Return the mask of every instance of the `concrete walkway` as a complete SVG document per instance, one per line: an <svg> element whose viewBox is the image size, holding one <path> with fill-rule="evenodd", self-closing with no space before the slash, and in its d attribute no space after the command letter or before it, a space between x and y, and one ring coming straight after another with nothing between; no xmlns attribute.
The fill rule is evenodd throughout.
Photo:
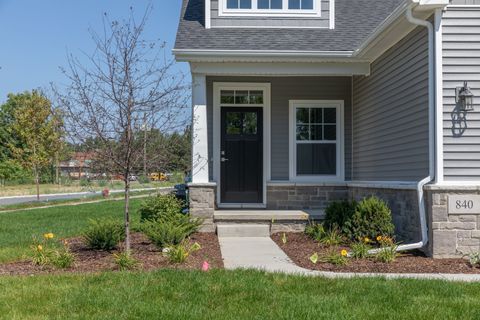
<svg viewBox="0 0 480 320"><path fill-rule="evenodd" d="M472 274L394 274L372 273L340 273L308 270L295 265L287 255L277 245L270 237L220 237L219 241L225 268L230 270L235 269L255 269L264 270L268 272L279 272L289 274L309 276L320 276L328 278L378 277L390 279L400 279L402 278L470 282L480 282L480 274L470 275Z"/></svg>

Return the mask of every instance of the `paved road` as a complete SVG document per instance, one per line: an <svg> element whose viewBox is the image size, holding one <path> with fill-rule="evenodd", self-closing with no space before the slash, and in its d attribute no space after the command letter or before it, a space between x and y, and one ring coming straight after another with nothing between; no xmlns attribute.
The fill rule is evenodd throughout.
<svg viewBox="0 0 480 320"><path fill-rule="evenodd" d="M101 195L101 192L76 192L78 193L58 194L48 194L40 195L40 200L43 201L61 200L76 199L88 198L89 197ZM10 205L24 203L32 202L36 201L36 195L31 196L23 196L1 197L0 200L0 206ZM137 189L131 191L137 191L160 190L164 188L145 188L143 189ZM113 190L109 192L112 194L115 193L123 193L123 190Z"/></svg>

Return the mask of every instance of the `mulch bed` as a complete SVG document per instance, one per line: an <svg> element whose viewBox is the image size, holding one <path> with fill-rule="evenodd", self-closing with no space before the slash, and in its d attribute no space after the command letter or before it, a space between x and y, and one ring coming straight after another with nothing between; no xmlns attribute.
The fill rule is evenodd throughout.
<svg viewBox="0 0 480 320"><path fill-rule="evenodd" d="M433 259L425 256L419 251L415 251L401 254L393 263L386 263L378 262L372 259L362 259L358 260L350 259L348 264L344 266L338 266L330 263L318 262L314 265L309 258L316 251L320 257L330 249L320 245L304 234L300 233L286 233L287 243L283 245L282 238L283 233L273 234L272 238L277 244L290 258L294 262L298 265L304 268L314 270L338 272L371 273L421 273L480 274L480 268L472 268L466 259ZM342 248L349 249L345 247L338 247L339 252Z"/></svg>
<svg viewBox="0 0 480 320"><path fill-rule="evenodd" d="M197 242L201 245L201 249L191 254L183 264L171 264L158 248L154 245L142 233L132 233L131 238L132 255L140 262L138 269L145 271L167 268L200 270L204 261L208 261L210 268L224 268L217 236L213 233L196 233L190 236L190 241L192 244ZM113 271L118 270L112 254L119 251L108 252L88 249L82 241L82 238L75 238L67 239L71 250L75 257L75 261L74 266L68 269L61 270L50 267L37 266L28 261L21 261L3 264L0 264L0 275L28 275L41 274L64 273L82 273L108 271ZM121 244L119 250L123 249Z"/></svg>

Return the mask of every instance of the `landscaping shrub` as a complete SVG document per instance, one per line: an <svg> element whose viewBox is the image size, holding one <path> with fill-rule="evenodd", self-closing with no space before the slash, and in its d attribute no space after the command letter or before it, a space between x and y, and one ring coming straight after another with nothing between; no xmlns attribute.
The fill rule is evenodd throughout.
<svg viewBox="0 0 480 320"><path fill-rule="evenodd" d="M314 221L310 221L308 225L306 226L305 230L305 234L311 238L318 241L319 239L323 238L323 237L325 233L325 229L323 223L318 223Z"/></svg>
<svg viewBox="0 0 480 320"><path fill-rule="evenodd" d="M377 236L376 240L380 246L380 248L378 252L375 257L377 261L385 263L389 263L393 262L397 258L398 254L397 250L398 246L392 238L388 236Z"/></svg>
<svg viewBox="0 0 480 320"><path fill-rule="evenodd" d="M152 242L160 248L164 248L168 246L180 244L187 237L198 230L203 221L197 218L193 218L188 214L181 213L183 202L179 200L173 195L160 195L148 199L141 205L140 212L142 224L141 229Z"/></svg>
<svg viewBox="0 0 480 320"><path fill-rule="evenodd" d="M392 236L394 231L391 211L386 202L374 196L366 198L359 202L353 201L332 202L326 209L326 217L324 223L324 230L333 230L338 227L341 234L355 241L360 241L366 238L374 239L378 235ZM309 228L308 231L311 234L317 233L315 237L318 239L322 233L322 228L314 226Z"/></svg>
<svg viewBox="0 0 480 320"><path fill-rule="evenodd" d="M361 201L356 205L355 212L351 219L347 221L342 229L351 240L359 240L367 237L373 239L379 235L388 236L393 236L394 230L394 226L392 220L392 213L385 201L373 196L372 197L366 198Z"/></svg>
<svg viewBox="0 0 480 320"><path fill-rule="evenodd" d="M469 254L468 257L469 262L472 267L478 267L480 264L480 252L476 252Z"/></svg>
<svg viewBox="0 0 480 320"><path fill-rule="evenodd" d="M351 257L355 259L364 259L368 257L369 256L369 252L372 248L367 242L363 241L358 241L360 242L355 242L351 244Z"/></svg>
<svg viewBox="0 0 480 320"><path fill-rule="evenodd" d="M166 216L170 217L175 215L181 213L184 205L182 201L178 200L174 195L159 195L147 198L142 204L139 210L141 221L152 220L157 220L162 216Z"/></svg>
<svg viewBox="0 0 480 320"><path fill-rule="evenodd" d="M307 227L306 225L305 232L308 236L317 241L321 244L329 246L333 245L337 245L343 243L344 237L336 226L330 229L326 229L322 223L317 223L312 221Z"/></svg>
<svg viewBox="0 0 480 320"><path fill-rule="evenodd" d="M337 247L332 247L320 257L317 252L316 252L310 256L310 260L313 264L317 264L318 261L326 263L330 263L336 265L342 266L348 264L348 252L344 249L343 249L339 251Z"/></svg>
<svg viewBox="0 0 480 320"><path fill-rule="evenodd" d="M38 240L38 239L34 237L32 247L31 245L32 253L32 261L34 264L42 266L49 265L59 268L68 268L72 266L74 262L75 258L73 254L69 250L68 244L65 240L60 243L60 241L54 240L55 236L53 233L45 233L42 240Z"/></svg>
<svg viewBox="0 0 480 320"><path fill-rule="evenodd" d="M134 270L138 265L139 263L132 255L126 252L123 252L114 254L113 255L114 260L120 271Z"/></svg>
<svg viewBox="0 0 480 320"><path fill-rule="evenodd" d="M348 257L347 259L348 252L344 249L340 251L339 252L337 248L332 248L320 259L324 262L329 263L336 265L341 266L348 264Z"/></svg>
<svg viewBox="0 0 480 320"><path fill-rule="evenodd" d="M83 238L85 243L88 247L92 249L105 250L113 250L117 245L117 244L125 239L125 235L124 228L122 223L112 219L98 219L96 220L91 220L88 228L83 234Z"/></svg>
<svg viewBox="0 0 480 320"><path fill-rule="evenodd" d="M343 233L347 232L344 229L347 222L351 220L355 212L357 205L357 201L351 201L345 200L338 202L332 202L325 210L325 215L326 213L324 224L327 229L338 228Z"/></svg>
<svg viewBox="0 0 480 320"><path fill-rule="evenodd" d="M192 253L201 249L201 246L197 243L196 242L192 245L190 245L188 240L183 240L182 242L176 245L172 246L170 246L167 251L166 249L166 254L169 259L170 263L184 263L186 260L190 255Z"/></svg>
<svg viewBox="0 0 480 320"><path fill-rule="evenodd" d="M190 215L176 214L173 216L155 220L150 220L143 223L142 230L149 239L159 248L164 248L173 245L178 245L191 234L197 231L202 222L200 219L193 219Z"/></svg>
<svg viewBox="0 0 480 320"><path fill-rule="evenodd" d="M318 239L317 239L319 243L328 246L335 246L340 244L344 242L343 236L336 226L333 228L328 230L324 232L324 234Z"/></svg>
<svg viewBox="0 0 480 320"><path fill-rule="evenodd" d="M73 264L75 260L74 256L70 251L67 244L65 243L62 249L54 251L52 256L51 259L51 264L58 268L66 269L71 267Z"/></svg>

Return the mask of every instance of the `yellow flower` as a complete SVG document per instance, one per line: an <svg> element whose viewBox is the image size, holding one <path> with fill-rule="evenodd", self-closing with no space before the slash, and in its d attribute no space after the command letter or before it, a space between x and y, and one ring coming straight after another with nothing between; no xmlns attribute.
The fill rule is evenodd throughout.
<svg viewBox="0 0 480 320"><path fill-rule="evenodd" d="M348 254L347 250L343 249L342 251L341 249L341 255L344 257L346 257Z"/></svg>
<svg viewBox="0 0 480 320"><path fill-rule="evenodd" d="M37 247L38 251L42 251L43 250L43 246L42 245L38 245Z"/></svg>
<svg viewBox="0 0 480 320"><path fill-rule="evenodd" d="M382 239L382 236L377 236L376 240L379 241L383 240Z"/></svg>
<svg viewBox="0 0 480 320"><path fill-rule="evenodd" d="M54 238L54 234L52 233L46 233L43 235L45 239L50 239Z"/></svg>
<svg viewBox="0 0 480 320"><path fill-rule="evenodd" d="M369 243L371 240L367 237L365 237L364 240L365 243Z"/></svg>

